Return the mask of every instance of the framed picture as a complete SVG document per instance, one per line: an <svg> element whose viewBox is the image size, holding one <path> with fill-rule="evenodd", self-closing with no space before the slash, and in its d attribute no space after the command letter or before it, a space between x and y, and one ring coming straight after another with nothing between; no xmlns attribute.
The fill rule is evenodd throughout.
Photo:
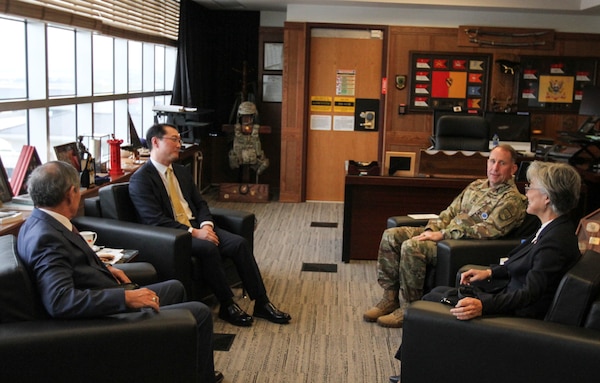
<svg viewBox="0 0 600 383"><path fill-rule="evenodd" d="M10 181L12 190L13 196L17 196L27 193L27 179L33 170L42 164L34 146L24 145L22 149Z"/></svg>
<svg viewBox="0 0 600 383"><path fill-rule="evenodd" d="M2 203L11 201L13 195L7 175L7 173L4 167L0 157L0 200Z"/></svg>
<svg viewBox="0 0 600 383"><path fill-rule="evenodd" d="M263 70L268 71L279 71L283 70L283 43L264 43Z"/></svg>
<svg viewBox="0 0 600 383"><path fill-rule="evenodd" d="M598 58L551 57L525 56L521 58L518 91L518 109L525 111L540 111L578 113L584 86L595 85L598 62Z"/></svg>
<svg viewBox="0 0 600 383"><path fill-rule="evenodd" d="M491 55L487 54L410 52L410 96L409 111L426 111L441 110L482 111L486 109L488 95L489 81L491 66Z"/></svg>
<svg viewBox="0 0 600 383"><path fill-rule="evenodd" d="M262 80L263 89L262 98L263 102L282 102L282 75L263 75Z"/></svg>
<svg viewBox="0 0 600 383"><path fill-rule="evenodd" d="M416 153L412 152L400 152L388 151L385 156L384 175L394 176L398 176L413 177L415 174L416 165L415 162L416 157Z"/></svg>
<svg viewBox="0 0 600 383"><path fill-rule="evenodd" d="M72 142L62 145L54 146L54 150L57 158L57 160L63 161L71 164L75 167L78 172L81 172L80 157L78 146L76 142Z"/></svg>

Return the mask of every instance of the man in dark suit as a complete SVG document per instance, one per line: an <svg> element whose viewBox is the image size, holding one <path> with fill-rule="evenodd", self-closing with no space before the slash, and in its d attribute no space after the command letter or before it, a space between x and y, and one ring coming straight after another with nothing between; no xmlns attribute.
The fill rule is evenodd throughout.
<svg viewBox="0 0 600 383"><path fill-rule="evenodd" d="M192 235L192 248L194 255L199 263L203 278L211 288L220 303L219 318L238 326L250 326L254 320L233 301L233 294L227 283L221 257L228 257L232 259L251 299L255 300L254 316L266 319L274 323L285 324L291 319L290 315L277 309L269 300L258 266L247 241L242 237L220 228L214 223L207 203L202 197L194 183L190 172L182 166L173 162L178 160L182 142L177 129L168 124L155 124L147 131L146 142L150 149L150 159L132 175L129 185L130 196L141 220L144 224L184 229Z"/></svg>
<svg viewBox="0 0 600 383"><path fill-rule="evenodd" d="M33 171L28 181L28 191L36 207L20 229L18 239L18 252L38 288L38 292L47 314L54 318L90 318L150 308L157 313L162 309L188 309L197 320L197 368L199 381L221 383L224 375L214 371L212 344L212 321L210 309L200 302L185 302L185 289L179 281L173 280L138 288L122 270L103 264L88 244L78 233L69 220L77 214L81 198L79 175L72 165L59 161L45 163Z"/></svg>

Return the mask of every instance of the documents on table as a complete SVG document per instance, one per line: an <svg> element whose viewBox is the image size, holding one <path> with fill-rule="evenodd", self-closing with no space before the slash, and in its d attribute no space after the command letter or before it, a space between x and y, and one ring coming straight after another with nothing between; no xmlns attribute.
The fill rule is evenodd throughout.
<svg viewBox="0 0 600 383"><path fill-rule="evenodd" d="M440 217L436 214L410 214L407 216L413 219L436 219Z"/></svg>
<svg viewBox="0 0 600 383"><path fill-rule="evenodd" d="M123 249L101 248L96 252L96 253L102 262L113 265L119 261L123 256Z"/></svg>
<svg viewBox="0 0 600 383"><path fill-rule="evenodd" d="M0 224L4 225L9 223L18 222L23 220L23 215L21 212L9 210L1 210L0 213Z"/></svg>

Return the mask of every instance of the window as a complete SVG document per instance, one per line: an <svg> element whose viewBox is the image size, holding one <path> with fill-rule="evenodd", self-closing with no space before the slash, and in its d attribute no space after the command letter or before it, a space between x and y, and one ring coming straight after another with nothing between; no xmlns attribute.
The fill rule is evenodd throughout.
<svg viewBox="0 0 600 383"><path fill-rule="evenodd" d="M108 36L94 35L93 38L93 45L92 49L93 55L93 92L95 95L102 94L108 94L113 93L114 85L113 83L114 79L113 63L114 59L114 39Z"/></svg>
<svg viewBox="0 0 600 383"><path fill-rule="evenodd" d="M42 162L55 159L54 146L76 141L78 136L95 137L114 135L125 142L129 141L129 115L141 137L153 122L153 106L157 103L168 103L171 98L177 51L175 47L165 43L145 42L100 34L86 29L0 15L0 33L11 38L0 39L0 49L11 54L11 60L0 60L0 157L10 177L23 145L35 145Z"/></svg>
<svg viewBox="0 0 600 383"><path fill-rule="evenodd" d="M4 36L0 41L0 51L5 52L10 52L10 60L0 60L0 98L5 100L16 99L21 99L27 97L26 80L26 68L25 61L26 57L25 32L25 27L23 23L13 20L0 18L0 35Z"/></svg>
<svg viewBox="0 0 600 383"><path fill-rule="evenodd" d="M52 27L47 27L48 85L48 97L63 96L71 96L75 95L75 35L74 30Z"/></svg>

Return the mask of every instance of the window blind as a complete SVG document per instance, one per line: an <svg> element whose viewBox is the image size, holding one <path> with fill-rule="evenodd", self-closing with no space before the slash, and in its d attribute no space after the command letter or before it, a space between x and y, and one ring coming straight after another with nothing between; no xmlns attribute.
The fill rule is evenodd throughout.
<svg viewBox="0 0 600 383"><path fill-rule="evenodd" d="M179 1L174 0L36 0L0 0L0 12L13 15L66 25L94 30L108 35L146 41L172 44L178 39L179 7Z"/></svg>

